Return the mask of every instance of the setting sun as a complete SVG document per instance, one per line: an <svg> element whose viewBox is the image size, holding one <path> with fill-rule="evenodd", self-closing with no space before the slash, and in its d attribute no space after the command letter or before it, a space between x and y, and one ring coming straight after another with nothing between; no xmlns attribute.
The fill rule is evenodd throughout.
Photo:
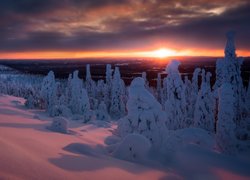
<svg viewBox="0 0 250 180"><path fill-rule="evenodd" d="M166 58L167 57L176 55L176 51L169 49L162 48L154 51L153 51L150 53L152 57L161 58Z"/></svg>

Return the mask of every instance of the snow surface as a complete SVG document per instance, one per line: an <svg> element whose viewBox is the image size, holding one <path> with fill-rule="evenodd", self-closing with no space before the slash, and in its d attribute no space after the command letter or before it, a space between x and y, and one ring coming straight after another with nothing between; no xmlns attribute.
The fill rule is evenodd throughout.
<svg viewBox="0 0 250 180"><path fill-rule="evenodd" d="M77 121L68 120L68 134L64 134L48 130L47 127L52 123L53 119L47 116L45 112L40 110L27 110L24 105L25 99L9 96L0 95L0 179L92 179L148 179L152 180L157 179L240 179L250 179L250 156L246 154L241 154L241 156L230 156L218 153L209 148L203 149L195 144L191 144L181 147L169 156L163 156L150 151L150 143L144 138L145 142L142 143L145 149L141 150L135 142L143 137L136 135L136 138L131 135L123 140L122 144L133 144L140 157L149 159L149 161L140 161L132 162L131 159L125 160L121 160L120 156L116 157L107 150L111 145L118 149L121 141L115 134L116 124L114 123L105 122L106 126L100 125L101 120L96 123L92 122L87 124ZM175 133L176 136L188 134L190 130L183 130L179 133ZM204 134L204 138L208 138L209 143L212 137ZM207 142L203 138L201 142ZM135 139L132 142L129 138ZM193 139L191 137L186 139Z"/></svg>
<svg viewBox="0 0 250 180"><path fill-rule="evenodd" d="M52 119L47 117L45 113L37 111L29 111L23 106L25 99L0 95L0 179L50 179L125 179L158 179L167 175L167 173L163 171L124 161L107 156L102 150L105 145L105 138L111 135L110 130L116 127L108 128L102 128L91 124L83 126L83 124L73 120L69 126L74 135L63 134L50 131L46 127L51 124ZM40 120L33 118L38 112Z"/></svg>
<svg viewBox="0 0 250 180"><path fill-rule="evenodd" d="M150 141L145 137L139 134L128 134L118 146L114 153L114 157L115 156L122 159L133 161L143 162L144 158L145 160L149 151L150 151L151 145Z"/></svg>

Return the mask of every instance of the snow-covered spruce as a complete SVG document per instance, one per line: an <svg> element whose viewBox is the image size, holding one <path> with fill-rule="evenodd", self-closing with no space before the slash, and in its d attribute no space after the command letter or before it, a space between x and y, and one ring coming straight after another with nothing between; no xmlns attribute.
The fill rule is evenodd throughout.
<svg viewBox="0 0 250 180"><path fill-rule="evenodd" d="M235 131L236 125L234 121L235 113L234 108L234 104L235 98L233 95L233 89L231 85L232 84L226 83L224 85L223 83L219 90L219 109L217 126L216 131L216 138L217 144L220 150L223 152L232 154L236 152L236 148L237 142Z"/></svg>
<svg viewBox="0 0 250 180"><path fill-rule="evenodd" d="M149 139L153 146L160 146L163 138L166 131L165 120L165 114L163 110L162 112L162 107L152 94L145 88L145 82L143 78L137 77L131 83L129 90L129 98L127 104L128 115L122 118L118 122L118 133L123 137L129 134L133 133L137 133L142 135Z"/></svg>
<svg viewBox="0 0 250 180"><path fill-rule="evenodd" d="M53 95L54 95L54 92L56 87L55 76L53 71L50 71L46 77L44 77L41 87L41 91L40 93L43 101L42 106L43 108L48 109L52 108L54 104L55 98Z"/></svg>
<svg viewBox="0 0 250 180"><path fill-rule="evenodd" d="M65 104L62 100L63 100L63 96L60 88L60 84L59 82L55 82L57 83L55 84L53 89L51 89L52 91L52 97L50 103L49 103L50 105L47 110L47 112L48 112L50 116L54 117L55 116L59 116L63 114L66 107L65 106L64 108ZM65 113L64 115L66 115Z"/></svg>
<svg viewBox="0 0 250 180"><path fill-rule="evenodd" d="M112 83L111 96L110 113L111 117L115 119L118 119L125 115L125 106L124 102L125 90L125 86L124 82L121 78L120 72L118 67L116 67L115 70L113 79Z"/></svg>
<svg viewBox="0 0 250 180"><path fill-rule="evenodd" d="M106 74L105 83L103 89L103 95L104 101L109 112L110 109L111 101L111 96L112 80L112 71L113 71L110 64L107 64L106 67Z"/></svg>
<svg viewBox="0 0 250 180"><path fill-rule="evenodd" d="M186 107L188 122L188 126L193 125L194 114L196 101L197 99L197 95L199 90L198 83L198 77L200 73L201 69L200 68L196 68L193 73L192 81L190 81L186 76L185 79L185 93L186 103Z"/></svg>
<svg viewBox="0 0 250 180"><path fill-rule="evenodd" d="M72 119L77 120L81 120L84 122L91 121L89 120L93 119L93 113L90 109L90 105L88 96L86 91L83 87L83 83L81 79L79 79L78 75L78 71L74 71L73 76L73 78L68 81L70 82L69 85L71 87L68 87L69 91L68 91L70 99L68 99L69 103L69 107L74 115L72 118Z"/></svg>
<svg viewBox="0 0 250 180"><path fill-rule="evenodd" d="M248 113L249 118L250 116L250 78L249 78L247 91L246 92L246 105Z"/></svg>
<svg viewBox="0 0 250 180"><path fill-rule="evenodd" d="M96 119L97 120L109 121L111 119L108 113L107 109L106 104L102 101L99 105L97 110L95 111Z"/></svg>
<svg viewBox="0 0 250 180"><path fill-rule="evenodd" d="M66 119L62 117L55 117L53 120L52 124L47 128L50 130L56 132L64 133L68 133L68 123Z"/></svg>
<svg viewBox="0 0 250 180"><path fill-rule="evenodd" d="M30 94L27 99L25 103L25 106L30 109L36 108L35 107L35 100L32 94Z"/></svg>
<svg viewBox="0 0 250 180"><path fill-rule="evenodd" d="M70 110L66 107L66 103L64 100L64 98L60 83L58 82L56 82L54 74L51 70L46 77L43 80L40 93L42 98L41 106L46 109L46 110L50 116L54 117L55 116L59 116L61 115L66 116L70 116ZM28 102L34 100L29 98L27 102L28 104Z"/></svg>
<svg viewBox="0 0 250 180"><path fill-rule="evenodd" d="M142 78L143 78L145 82L145 86L147 90L148 89L150 91L149 83L147 79L147 73L146 72L142 72Z"/></svg>
<svg viewBox="0 0 250 180"><path fill-rule="evenodd" d="M180 62L176 60L172 60L168 65L166 68L166 71L168 75L165 79L166 87L166 96L165 109L167 116L167 125L168 129L170 129L174 130L187 127L188 125L186 114L185 86L181 78L178 68L180 64Z"/></svg>
<svg viewBox="0 0 250 180"><path fill-rule="evenodd" d="M41 102L40 93L35 93L35 90L30 91L28 90L27 90L29 95L28 96L27 100L26 98L25 106L30 109L39 108L41 108Z"/></svg>
<svg viewBox="0 0 250 180"><path fill-rule="evenodd" d="M206 73L205 72L204 68L202 71L202 81L201 88L198 94L197 100L195 105L194 118L194 126L200 128L204 129L211 132L214 132L215 128L215 101L212 91L211 93L210 80L211 74L210 72Z"/></svg>
<svg viewBox="0 0 250 180"><path fill-rule="evenodd" d="M157 75L157 82L156 93L157 99L162 105L162 82L161 75L159 72Z"/></svg>
<svg viewBox="0 0 250 180"><path fill-rule="evenodd" d="M241 76L241 66L243 62L243 58L238 58L235 51L234 38L234 32L228 32L227 35L227 40L224 52L225 56L223 59L219 59L217 62L216 67L216 82L214 86L215 90L217 90L222 84L227 83L231 84L231 85L233 89L233 96L235 100L234 103L233 108L235 112L233 115L234 115L234 120L236 124L239 135L240 133L242 128L244 128L244 120L245 120L243 116L244 112L244 101L243 84Z"/></svg>
<svg viewBox="0 0 250 180"><path fill-rule="evenodd" d="M83 87L82 82L78 77L78 71L75 71L73 74L73 78L71 82L71 91L70 108L74 114L83 114L88 111L89 111L90 108L88 96L86 91Z"/></svg>
<svg viewBox="0 0 250 180"><path fill-rule="evenodd" d="M96 82L93 80L92 79L90 70L90 66L88 63L86 66L86 73L85 86L89 99L89 101L91 109L95 109L96 107Z"/></svg>
<svg viewBox="0 0 250 180"><path fill-rule="evenodd" d="M186 112L186 126L189 127L193 125L193 121L194 109L193 101L194 99L192 95L193 94L192 83L188 78L188 76L185 76L184 83L184 94L186 102L185 110ZM194 104L196 102L195 100ZM197 97L197 94L196 95Z"/></svg>
<svg viewBox="0 0 250 180"><path fill-rule="evenodd" d="M105 92L104 94L105 89L105 85L104 80L99 80L97 81L96 92L96 96L95 96L98 103L98 104L102 102L103 101L104 101Z"/></svg>

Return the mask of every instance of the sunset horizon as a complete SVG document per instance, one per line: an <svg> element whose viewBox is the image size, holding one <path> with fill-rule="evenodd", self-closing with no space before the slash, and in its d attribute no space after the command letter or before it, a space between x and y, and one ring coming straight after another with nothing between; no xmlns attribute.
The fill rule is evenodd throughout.
<svg viewBox="0 0 250 180"><path fill-rule="evenodd" d="M42 59L82 59L88 58L92 59L99 58L120 58L124 59L129 58L127 59L134 58L150 58L161 59L175 57L223 57L224 55L224 50L206 51L199 50L199 54L194 51L186 50L182 51L178 51L171 49L161 48L153 50L149 51L113 51L115 52L109 51L101 51L79 52L52 51L38 52L18 52L4 53L0 53L0 60L8 59L11 60L25 59L29 60ZM246 51L237 50L237 56L242 57L248 57L250 56L250 52Z"/></svg>

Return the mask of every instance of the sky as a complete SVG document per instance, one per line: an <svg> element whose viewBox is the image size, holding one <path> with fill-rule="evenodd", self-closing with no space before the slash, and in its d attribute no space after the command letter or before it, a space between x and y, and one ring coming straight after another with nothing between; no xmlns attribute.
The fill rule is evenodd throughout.
<svg viewBox="0 0 250 180"><path fill-rule="evenodd" d="M236 31L236 40L237 54L240 56L250 56L250 0L130 0L0 0L0 58L70 58L93 57L142 57L187 56L222 56L226 40L225 33L230 30Z"/></svg>

